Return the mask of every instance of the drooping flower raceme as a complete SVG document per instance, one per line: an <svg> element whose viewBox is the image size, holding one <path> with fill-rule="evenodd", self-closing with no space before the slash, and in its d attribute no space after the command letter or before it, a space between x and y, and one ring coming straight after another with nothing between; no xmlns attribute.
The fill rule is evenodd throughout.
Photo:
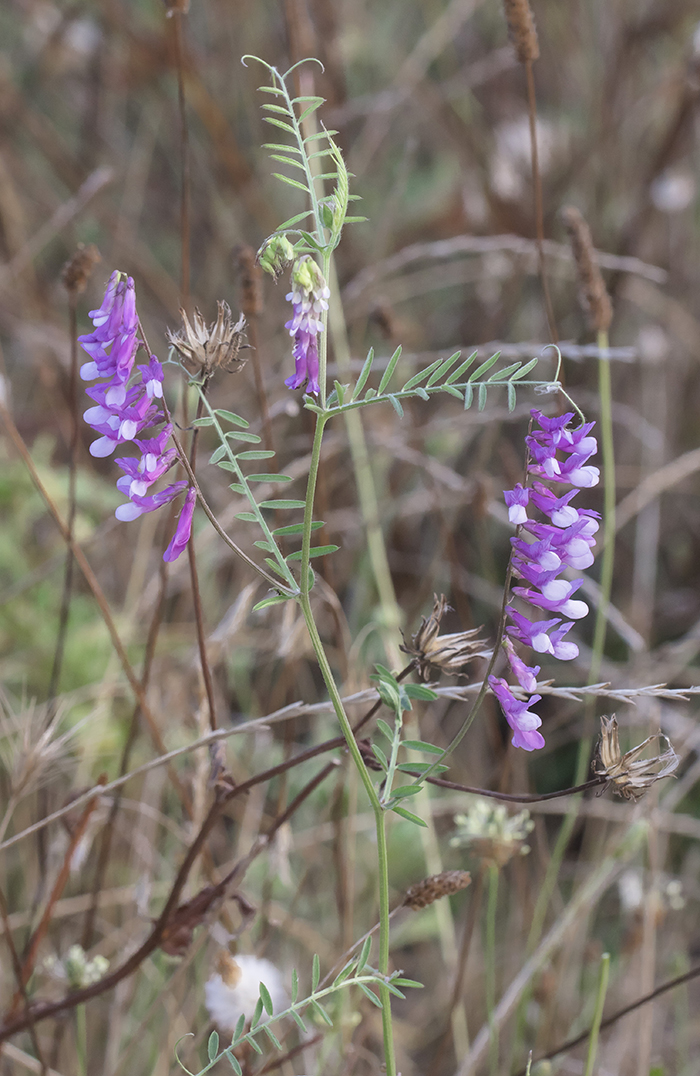
<svg viewBox="0 0 700 1076"><path fill-rule="evenodd" d="M513 573L528 585L514 587L513 592L534 607L554 615L551 619L531 620L512 605L505 606L509 621L503 645L511 671L519 685L529 693L535 690L540 666L528 667L514 648L514 641L560 660L572 660L578 656L578 646L564 638L574 622L589 613L587 604L574 596L582 583L581 579L571 581L559 578L566 567L581 571L592 564L599 514L593 511L574 507L571 503L580 488L590 488L599 482L599 470L587 462L597 450L596 438L590 435L594 423L585 423L573 430L569 426L573 413L550 419L533 409L531 413L538 427L526 439L529 455L528 474L535 478L532 487L519 485L504 493L510 521L518 527L518 533L511 539ZM542 720L528 708L542 696L532 694L527 702L516 700L505 679L490 676L489 682L513 731L513 744L530 751L544 746L544 739L538 730ZM575 487L562 495L555 493L541 479ZM539 521L528 516L528 508L535 508L548 522Z"/></svg>
<svg viewBox="0 0 700 1076"><path fill-rule="evenodd" d="M137 373L134 379L134 362L139 343L133 279L115 270L111 275L101 307L89 312L94 327L91 333L79 337L79 342L91 359L80 368L82 380L100 379L98 383L87 388L86 392L95 405L84 412L85 421L101 436L89 446L94 457L107 457L121 444L132 443L140 450L140 458L131 456L115 459L124 474L117 482L117 487L128 499L115 513L118 519L127 521L166 505L189 487L187 481L177 481L155 493L149 493L150 487L169 470L176 460L176 449L166 447L172 433L172 426L166 425L157 433L145 438L137 436L164 423L165 415L156 402L163 397L163 371L159 360L152 355L147 363L136 367ZM175 560L186 545L190 534L195 497L194 490L190 489L179 518L175 535L164 555L164 560Z"/></svg>
<svg viewBox="0 0 700 1076"><path fill-rule="evenodd" d="M295 361L295 374L285 380L285 384L291 389L297 389L307 383L307 392L319 395L319 374L318 335L324 328L321 318L322 312L328 309L329 289L319 268L310 256L305 255L297 260L292 271L292 291L285 296L293 304L293 317L284 325L294 339L293 354Z"/></svg>

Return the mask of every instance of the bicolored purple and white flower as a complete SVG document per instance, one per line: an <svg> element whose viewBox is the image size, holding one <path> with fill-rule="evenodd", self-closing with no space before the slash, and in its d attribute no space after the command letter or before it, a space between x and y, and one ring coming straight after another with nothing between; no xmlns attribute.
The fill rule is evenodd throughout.
<svg viewBox="0 0 700 1076"><path fill-rule="evenodd" d="M163 397L163 371L159 360L152 354L147 364L138 365L136 379L132 381L136 354L139 344L134 281L115 270L110 277L101 307L90 312L94 331L77 339L91 359L80 368L83 380L102 379L100 383L85 389L95 404L84 412L85 421L100 435L90 446L90 453L97 458L111 455L117 446L133 442L140 451L140 457L122 457L115 460L125 474L117 482L118 488L129 500L116 509L116 517L123 521L133 520L170 502L188 488L187 481L178 481L153 494L148 493L150 486L165 474L176 461L177 450L165 448L173 431L169 424L149 438L139 439L137 434L154 429L165 421L165 415L155 401ZM164 556L165 560L174 560L186 545L190 532L195 499L194 490L190 490L180 515L175 535Z"/></svg>
<svg viewBox="0 0 700 1076"><path fill-rule="evenodd" d="M293 354L295 361L295 374L285 380L286 387L296 389L306 384L308 392L318 396L320 390L319 379L318 333L325 331L320 315L328 308L329 289L319 268L310 256L306 255L297 260L292 270L292 291L285 297L293 303L293 317L284 325L294 339Z"/></svg>
<svg viewBox="0 0 700 1076"><path fill-rule="evenodd" d="M519 484L504 493L510 522L519 528L512 540L512 568L515 575L529 586L513 586L513 592L536 609L561 615L545 620L531 620L512 605L505 606L508 619L503 645L513 676L525 691L534 692L539 667L528 667L514 648L514 640L539 653L549 654L560 660L572 660L578 656L578 646L564 638L574 622L588 614L588 604L573 597L584 581L559 578L564 569L583 570L593 563L593 549L600 516L594 511L577 508L571 503L580 489L597 485L600 470L587 462L597 450L597 441L591 434L594 424L589 422L571 429L572 412L551 419L534 409L531 413L537 425L526 439L529 455L528 472L535 480L531 487ZM490 676L491 686L511 727L520 730L513 737L513 744L531 751L544 745L542 734L532 731L540 725L528 725L534 715L526 708L541 697L533 694L527 703L517 702L504 680ZM562 494L552 490L543 480L576 487ZM549 521L533 520L527 513L533 507Z"/></svg>
<svg viewBox="0 0 700 1076"><path fill-rule="evenodd" d="M528 707L541 699L541 694L532 694L527 702L517 700L504 679L490 676L489 683L492 691L498 700L508 723L513 732L512 741L513 745L529 751L540 749L545 745L544 737L537 730L542 724L541 720L537 714L530 711Z"/></svg>

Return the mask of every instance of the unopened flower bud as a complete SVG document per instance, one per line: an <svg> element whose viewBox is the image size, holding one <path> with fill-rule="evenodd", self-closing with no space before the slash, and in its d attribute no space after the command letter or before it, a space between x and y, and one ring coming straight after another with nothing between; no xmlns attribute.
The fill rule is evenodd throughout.
<svg viewBox="0 0 700 1076"><path fill-rule="evenodd" d="M293 261L295 257L294 247L284 235L275 235L265 243L258 255L258 260L260 267L277 281L286 269Z"/></svg>

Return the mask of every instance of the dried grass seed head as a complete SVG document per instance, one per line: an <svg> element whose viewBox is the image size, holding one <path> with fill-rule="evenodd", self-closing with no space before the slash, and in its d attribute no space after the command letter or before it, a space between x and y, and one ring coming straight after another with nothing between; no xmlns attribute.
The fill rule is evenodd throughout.
<svg viewBox="0 0 700 1076"><path fill-rule="evenodd" d="M263 309L262 270L257 260L255 250L247 245L239 245L234 249L233 253L240 280L241 294L241 307L244 315L248 319L261 316Z"/></svg>
<svg viewBox="0 0 700 1076"><path fill-rule="evenodd" d="M571 205L562 209L561 216L569 236L577 272L580 302L592 328L598 331L607 331L612 321L612 305L599 267L595 257L595 251L589 227L579 210Z"/></svg>
<svg viewBox="0 0 700 1076"><path fill-rule="evenodd" d="M619 740L617 718L613 716L601 716L601 732L594 764L594 773L607 779L606 786L611 785L615 793L629 800L638 800L656 781L673 774L677 768L680 760L668 738L662 732L648 737L643 742L622 755ZM640 759L640 755L654 741L667 744L665 750L652 758Z"/></svg>
<svg viewBox="0 0 700 1076"><path fill-rule="evenodd" d="M433 611L428 618L422 617L421 628L412 636L411 645L407 644L405 638L401 650L415 659L420 676L425 681L430 680L433 670L438 669L452 675L458 675L466 664L479 657L491 657L490 651L483 649L484 641L478 638L481 627L467 631L440 636L439 631L441 620L450 608L444 595L435 595Z"/></svg>
<svg viewBox="0 0 700 1076"><path fill-rule="evenodd" d="M445 896L449 896L467 887L471 881L470 872L459 870L452 870L429 876L407 889L403 904L415 911L426 907Z"/></svg>
<svg viewBox="0 0 700 1076"><path fill-rule="evenodd" d="M504 9L508 27L509 37L514 47L518 61L524 63L538 59L540 53L534 16L528 0L504 0Z"/></svg>
<svg viewBox="0 0 700 1076"><path fill-rule="evenodd" d="M217 301L218 313L217 320L208 327L200 311L196 307L191 323L184 309L180 309L184 328L175 333L167 331L168 340L187 364L196 371L200 369L205 377L209 378L216 369L238 372L245 364L246 358L241 358L239 353L244 346L246 318L242 313L235 323L227 302Z"/></svg>
<svg viewBox="0 0 700 1076"><path fill-rule="evenodd" d="M79 243L74 254L64 266L61 274L61 278L65 288L72 295L76 296L84 292L91 276L94 268L101 260L100 252L94 244L87 245Z"/></svg>
<svg viewBox="0 0 700 1076"><path fill-rule="evenodd" d="M49 710L49 704L39 705L33 702L17 710L4 692L0 692L0 762L7 773L11 795L16 798L29 794L44 782L62 773L70 755L70 745L77 731L77 725L60 735L60 726L65 714L65 707L52 705L53 714Z"/></svg>

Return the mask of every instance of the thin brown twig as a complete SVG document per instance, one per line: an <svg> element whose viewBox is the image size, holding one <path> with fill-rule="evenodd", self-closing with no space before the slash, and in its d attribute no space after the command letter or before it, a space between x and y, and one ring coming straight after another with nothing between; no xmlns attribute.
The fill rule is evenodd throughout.
<svg viewBox="0 0 700 1076"><path fill-rule="evenodd" d="M22 988L29 980L33 971L38 949L48 929L55 905L64 889L69 876L72 858L76 848L84 834L91 815L97 805L99 795L95 795L85 807L73 831L59 872L41 918L27 945L21 968L21 984L13 999L9 1009L11 1016L17 1009L23 997ZM105 774L99 783L107 783Z"/></svg>
<svg viewBox="0 0 700 1076"><path fill-rule="evenodd" d="M4 936L8 947L17 984L27 1015L31 1017L30 1008L30 1001L26 989L26 984L23 979L22 965L14 943L7 905L4 893L0 886L0 916L2 917ZM42 1074L46 1072L48 1067L41 1050L33 1018L31 1018L28 1029L37 1058L41 1066Z"/></svg>
<svg viewBox="0 0 700 1076"><path fill-rule="evenodd" d="M93 880L90 905L84 921L82 937L82 946L85 951L91 947L98 904L110 856L113 833L117 815L121 805L122 791L118 788L111 805L109 815L102 831L98 861ZM168 564L160 560L160 580L159 591L147 636L141 685L145 694L148 686L157 639L162 621L162 613L168 577ZM141 709L138 701L133 710L128 733L123 748L120 763L120 776L124 776L128 769L132 750L138 733Z"/></svg>
<svg viewBox="0 0 700 1076"><path fill-rule="evenodd" d="M66 525L72 542L77 505L76 495L77 461L79 441L79 424L77 394L77 367L78 361L77 338L77 294L73 290L68 297L69 305L70 363L68 389L68 400L71 428L68 468L68 511ZM72 594L74 567L74 557L69 544L66 553L64 582L59 617L59 622L54 657L47 695L50 704L47 709L46 724L47 726L55 714L54 700L59 688Z"/></svg>
<svg viewBox="0 0 700 1076"><path fill-rule="evenodd" d="M599 1030L603 1031L625 1016L674 988L684 984L700 976L700 965L687 972L670 980L611 1015L600 1023ZM593 1028L589 1028L576 1037L569 1040L545 1054L540 1055L535 1061L547 1060L567 1051L587 1040ZM527 1067L519 1071L515 1076L525 1076L528 1071Z"/></svg>
<svg viewBox="0 0 700 1076"><path fill-rule="evenodd" d="M547 280L544 253L544 233L542 187L538 151L536 123L537 116L535 88L532 59L526 59L525 64L528 100L528 112L531 148L531 157L537 252L545 310L551 341L556 344L559 339Z"/></svg>
<svg viewBox="0 0 700 1076"><path fill-rule="evenodd" d="M178 89L178 107L180 123L181 176L180 222L181 254L181 304L184 310L188 307L190 295L190 217L191 183L189 144L189 132L186 106L184 64L184 46L182 22L183 12L177 8L172 8L167 14L172 19L174 47Z"/></svg>

